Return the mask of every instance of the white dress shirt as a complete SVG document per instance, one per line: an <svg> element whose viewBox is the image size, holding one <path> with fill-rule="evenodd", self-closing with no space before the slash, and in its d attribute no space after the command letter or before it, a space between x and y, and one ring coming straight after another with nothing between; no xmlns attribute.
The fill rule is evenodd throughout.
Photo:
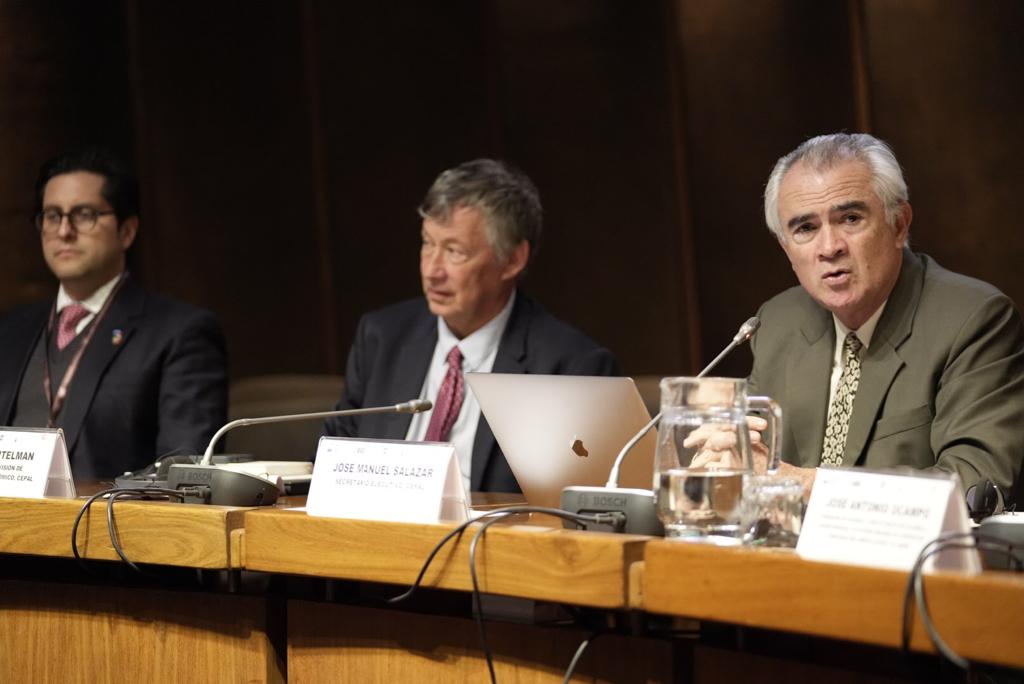
<svg viewBox="0 0 1024 684"><path fill-rule="evenodd" d="M120 274L113 279L103 285L87 298L81 301L73 300L67 293L61 284L57 297L56 306L57 320L59 320L59 315L63 309L72 304L77 303L85 307L90 313L81 319L76 327L76 335L81 333L94 319L106 302L118 281L124 274Z"/></svg>
<svg viewBox="0 0 1024 684"><path fill-rule="evenodd" d="M447 371L447 357L453 347L458 346L463 357L462 372L488 372L492 370L501 338L507 325L516 296L514 291L505 306L498 315L478 330L460 340L451 331L442 318L438 316L438 338L431 361L419 398L435 401ZM473 446L481 413L479 404L467 385L460 411L448 438L455 446L465 491L469 493ZM422 441L426 434L432 412L413 414L406 440Z"/></svg>
<svg viewBox="0 0 1024 684"><path fill-rule="evenodd" d="M851 330L841 323L834 313L833 318L836 334L836 344L834 352L832 371L830 381L829 407L832 403L841 377L843 363L843 348L846 337ZM863 348L860 354L861 358L865 350L869 348L874 331L887 303L887 299L858 330L854 331L862 344Z"/></svg>

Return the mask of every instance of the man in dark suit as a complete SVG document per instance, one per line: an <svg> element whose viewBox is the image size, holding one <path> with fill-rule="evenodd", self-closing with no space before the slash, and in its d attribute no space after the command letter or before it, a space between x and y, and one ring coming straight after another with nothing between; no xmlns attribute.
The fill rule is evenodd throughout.
<svg viewBox="0 0 1024 684"><path fill-rule="evenodd" d="M911 467L957 473L965 487L990 478L1007 496L1020 473L1024 455L1020 429L1024 422L1024 330L1013 302L989 284L945 270L929 257L911 252L907 245L912 214L900 166L886 143L865 134L836 134L811 139L778 161L765 191L765 219L788 257L801 285L770 299L760 310L762 326L752 342L755 361L750 380L758 393L771 395L782 405L786 418L783 439L783 471L800 476L809 490L817 466Z"/></svg>
<svg viewBox="0 0 1024 684"><path fill-rule="evenodd" d="M56 298L19 308L0 320L0 423L10 426L63 428L75 479L106 479L144 466L169 453L201 453L215 430L225 422L227 386L224 340L218 323L209 312L145 291L125 270L126 254L139 229L136 183L124 165L107 150L91 148L52 159L43 166L38 179L36 225L40 232L44 258L60 284Z"/></svg>
<svg viewBox="0 0 1024 684"><path fill-rule="evenodd" d="M463 385L462 372L611 375L618 371L612 353L551 315L515 287L532 255L537 252L543 216L536 187L524 174L500 162L480 158L441 173L428 192L419 212L422 218L421 277L425 298L416 298L365 315L360 322L347 364L344 394L336 407L342 409L390 405L418 397L435 401L432 412L417 415L393 414L328 419L325 434L355 437L452 441L456 446L465 483L471 491L518 491L518 485L471 393Z"/></svg>

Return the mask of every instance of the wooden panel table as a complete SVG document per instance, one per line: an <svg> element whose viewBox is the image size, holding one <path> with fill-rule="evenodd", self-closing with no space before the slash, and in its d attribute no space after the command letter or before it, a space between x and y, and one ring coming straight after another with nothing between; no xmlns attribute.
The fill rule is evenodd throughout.
<svg viewBox="0 0 1024 684"><path fill-rule="evenodd" d="M294 600L288 604L288 681L422 681L431 677L476 681L486 680L486 667L476 627L468 613L465 592L471 589L467 552L475 529L471 529L439 553L424 580L424 587L450 590L462 609L445 614L420 608L406 610L388 607L382 601L341 603ZM478 576L482 592L530 600L612 610L627 609L629 566L640 560L647 537L561 530L559 521L526 524L497 524L489 528L477 551ZM273 573L399 585L411 584L432 548L455 525L395 523L310 517L301 511L274 509L247 513L243 549L246 568ZM502 621L489 623L489 642L495 656L498 679L523 682L558 681L586 631ZM607 635L594 646L579 668L592 681L671 681L673 645L668 641ZM388 595L400 593L402 587L391 587Z"/></svg>
<svg viewBox="0 0 1024 684"><path fill-rule="evenodd" d="M657 540L646 545L642 574L642 607L647 611L875 645L895 649L900 647L903 599L908 573L807 561L788 550L722 548L713 546ZM972 660L1024 669L1024 650L1020 634L1024 634L1024 576L1000 572L988 572L976 577L953 574L928 575L925 584L931 615L940 634L955 651ZM919 619L913 629L912 649L923 652L934 651Z"/></svg>
<svg viewBox="0 0 1024 684"><path fill-rule="evenodd" d="M242 530L245 509L151 501L122 501L114 503L116 528L123 552L133 561L181 567L212 569L229 569L242 567L231 550L232 530ZM72 558L71 531L74 520L83 505L83 499L13 499L0 497L0 553ZM82 557L98 560L119 560L108 533L105 501L97 501L83 518L78 531L78 548Z"/></svg>
<svg viewBox="0 0 1024 684"><path fill-rule="evenodd" d="M185 589L165 587L158 581L147 581L126 570L123 582L108 579L113 566L103 568L104 579L95 578L66 559L72 557L70 528L84 500L0 498L0 623L0 681L235 681L270 682L283 680L283 665L268 636L267 599L201 589L196 581ZM125 554L136 563L209 570L239 569L238 543L244 518L243 509L159 502L115 502L116 529ZM79 552L90 560L118 560L108 535L105 502L98 501L83 519L78 536ZM197 576L182 569L177 578Z"/></svg>
<svg viewBox="0 0 1024 684"><path fill-rule="evenodd" d="M300 511L275 508L249 512L245 522L244 562L246 569L277 573L411 585L430 551L455 525L398 523L311 517ZM643 546L650 537L561 530L559 520L545 524L497 524L489 528L477 549L478 575L482 592L601 608L623 608L627 607L629 566L642 558ZM425 577L424 587L471 590L468 551L474 527L439 553Z"/></svg>

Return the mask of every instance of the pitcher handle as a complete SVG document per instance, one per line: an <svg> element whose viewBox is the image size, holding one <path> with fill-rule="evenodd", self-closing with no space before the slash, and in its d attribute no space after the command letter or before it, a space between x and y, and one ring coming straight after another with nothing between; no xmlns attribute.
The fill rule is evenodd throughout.
<svg viewBox="0 0 1024 684"><path fill-rule="evenodd" d="M748 408L751 412L765 415L769 424L770 438L768 446L769 452L769 457L767 465L767 474L773 474L778 470L781 460L782 432L782 410L778 403L768 396L750 396L748 400Z"/></svg>

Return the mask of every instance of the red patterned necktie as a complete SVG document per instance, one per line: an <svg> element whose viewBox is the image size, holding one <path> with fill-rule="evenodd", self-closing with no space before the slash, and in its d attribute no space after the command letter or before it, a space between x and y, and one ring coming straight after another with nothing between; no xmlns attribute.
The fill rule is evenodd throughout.
<svg viewBox="0 0 1024 684"><path fill-rule="evenodd" d="M63 350L77 335L76 328L80 321L91 313L86 307L76 303L68 305L60 312L57 338L56 342L58 350Z"/></svg>
<svg viewBox="0 0 1024 684"><path fill-rule="evenodd" d="M459 414L464 396L464 381L461 367L463 358L458 346L452 348L447 358L448 369L435 401L425 440L430 441L446 441L451 430Z"/></svg>

